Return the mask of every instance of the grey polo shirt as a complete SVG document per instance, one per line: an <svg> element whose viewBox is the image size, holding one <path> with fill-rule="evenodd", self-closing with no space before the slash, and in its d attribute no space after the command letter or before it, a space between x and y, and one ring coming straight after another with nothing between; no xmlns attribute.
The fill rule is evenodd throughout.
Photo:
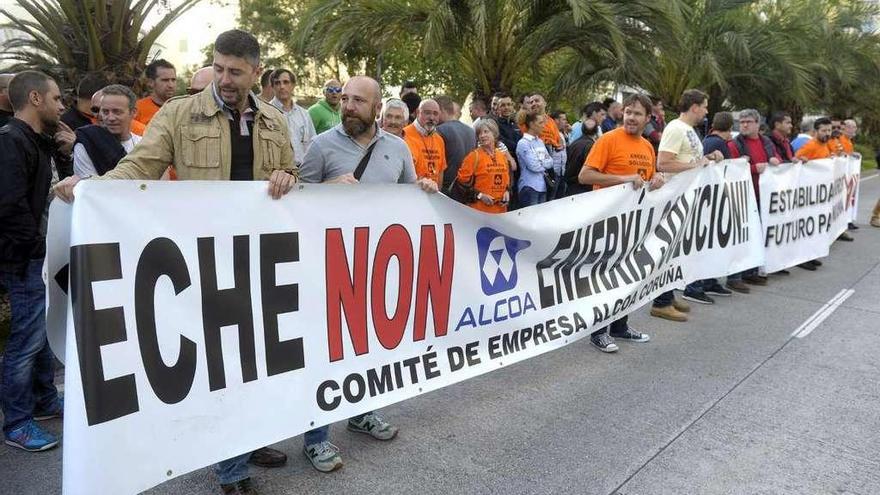
<svg viewBox="0 0 880 495"><path fill-rule="evenodd" d="M363 183L415 183L416 177L412 157L405 141L377 127L376 134L367 146L362 146L345 132L344 127L340 124L315 137L304 158L300 170L300 181L308 183L318 183L347 174L353 173L369 146L376 142L369 162L360 180Z"/></svg>

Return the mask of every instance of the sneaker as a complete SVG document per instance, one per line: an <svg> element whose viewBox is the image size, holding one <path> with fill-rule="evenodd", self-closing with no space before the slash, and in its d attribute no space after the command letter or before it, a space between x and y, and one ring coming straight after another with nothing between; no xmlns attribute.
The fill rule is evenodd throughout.
<svg viewBox="0 0 880 495"><path fill-rule="evenodd" d="M303 452L316 470L323 472L331 472L342 467L343 463L339 453L339 448L328 441L324 441L314 444L304 446Z"/></svg>
<svg viewBox="0 0 880 495"><path fill-rule="evenodd" d="M848 225L848 230L858 230L859 228L855 223L851 222Z"/></svg>
<svg viewBox="0 0 880 495"><path fill-rule="evenodd" d="M872 217L870 221L870 225L874 227L880 227L880 217Z"/></svg>
<svg viewBox="0 0 880 495"><path fill-rule="evenodd" d="M846 232L844 232L840 234L840 235L837 239L842 241L851 242L855 239Z"/></svg>
<svg viewBox="0 0 880 495"><path fill-rule="evenodd" d="M617 352L619 349L614 340L614 339L605 332L595 335L591 335L590 340L593 346L594 346L603 352L610 353Z"/></svg>
<svg viewBox="0 0 880 495"><path fill-rule="evenodd" d="M817 259L815 259L808 262L809 263L816 267L823 266L823 262Z"/></svg>
<svg viewBox="0 0 880 495"><path fill-rule="evenodd" d="M254 488L250 478L245 478L245 479L229 484L220 484L222 495L258 495L258 491Z"/></svg>
<svg viewBox="0 0 880 495"><path fill-rule="evenodd" d="M609 333L610 337L614 339L620 339L632 342L642 343L650 341L650 335L636 331L628 327L624 333Z"/></svg>
<svg viewBox="0 0 880 495"><path fill-rule="evenodd" d="M685 302L677 298L673 298L672 306L679 312L686 313L690 312L690 305Z"/></svg>
<svg viewBox="0 0 880 495"><path fill-rule="evenodd" d="M748 275L743 277L743 282L753 285L764 286L768 285L767 279L758 275Z"/></svg>
<svg viewBox="0 0 880 495"><path fill-rule="evenodd" d="M29 420L7 434L6 433L5 444L31 452L36 452L48 450L57 446L59 442L58 438L42 429L34 421Z"/></svg>
<svg viewBox="0 0 880 495"><path fill-rule="evenodd" d="M354 418L349 419L347 427L349 431L360 433L367 434L378 440L387 441L395 438L398 432L398 428L387 423L374 411L365 415L358 420Z"/></svg>
<svg viewBox="0 0 880 495"><path fill-rule="evenodd" d="M815 271L817 270L817 266L811 262L810 261L797 265L801 268L810 271Z"/></svg>
<svg viewBox="0 0 880 495"><path fill-rule="evenodd" d="M683 299L700 304L704 304L709 305L714 304L715 300L708 296L703 292L691 292L685 291L683 294Z"/></svg>
<svg viewBox="0 0 880 495"><path fill-rule="evenodd" d="M41 412L35 413L33 419L36 421L43 421L56 418L63 418L63 398L59 398L56 408L52 410L48 411Z"/></svg>
<svg viewBox="0 0 880 495"><path fill-rule="evenodd" d="M675 308L674 305L662 307L652 307L649 315L677 322L683 322L687 321L687 315L683 312Z"/></svg>
<svg viewBox="0 0 880 495"><path fill-rule="evenodd" d="M728 280L726 283L726 287L731 290L743 294L750 294L750 289L745 283L740 280Z"/></svg>
<svg viewBox="0 0 880 495"><path fill-rule="evenodd" d="M711 286L704 289L704 293L708 295L724 297L730 297L732 294L731 290L729 290L718 283L716 283Z"/></svg>

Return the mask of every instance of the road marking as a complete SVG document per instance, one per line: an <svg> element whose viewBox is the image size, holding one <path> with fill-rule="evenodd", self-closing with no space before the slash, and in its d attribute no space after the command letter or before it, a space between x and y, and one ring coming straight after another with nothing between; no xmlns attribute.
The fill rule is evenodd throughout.
<svg viewBox="0 0 880 495"><path fill-rule="evenodd" d="M860 182L866 181L877 177L880 174L876 173L874 174L869 176L863 177L860 178Z"/></svg>
<svg viewBox="0 0 880 495"><path fill-rule="evenodd" d="M847 299L855 292L853 289L843 289L811 316L791 334L792 337L803 338L807 336L835 311Z"/></svg>

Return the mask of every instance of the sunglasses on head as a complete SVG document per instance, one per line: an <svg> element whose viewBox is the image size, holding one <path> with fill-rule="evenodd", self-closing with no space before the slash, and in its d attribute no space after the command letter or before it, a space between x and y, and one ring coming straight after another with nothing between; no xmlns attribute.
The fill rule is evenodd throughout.
<svg viewBox="0 0 880 495"><path fill-rule="evenodd" d="M328 87L324 88L324 91L328 93L335 94L341 93L342 89L341 87Z"/></svg>

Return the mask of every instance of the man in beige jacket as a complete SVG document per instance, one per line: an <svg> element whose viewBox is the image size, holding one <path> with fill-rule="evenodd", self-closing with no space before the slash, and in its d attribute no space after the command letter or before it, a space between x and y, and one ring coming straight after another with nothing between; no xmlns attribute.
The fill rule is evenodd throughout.
<svg viewBox="0 0 880 495"><path fill-rule="evenodd" d="M295 165L286 122L280 111L256 97L250 91L262 72L259 43L251 34L238 30L223 32L215 42L213 66L214 78L212 83L198 94L169 99L154 117L142 141L112 170L99 179L160 179L169 164L174 164L179 180L269 180L269 194L276 199L290 191L299 178L299 171ZM263 448L219 463L214 468L219 480L222 494L252 495L256 493L249 477L247 462L266 467L277 467L286 463L286 455L274 449ZM67 202L73 201L73 188L82 177L72 176L57 184L54 189L57 195Z"/></svg>

